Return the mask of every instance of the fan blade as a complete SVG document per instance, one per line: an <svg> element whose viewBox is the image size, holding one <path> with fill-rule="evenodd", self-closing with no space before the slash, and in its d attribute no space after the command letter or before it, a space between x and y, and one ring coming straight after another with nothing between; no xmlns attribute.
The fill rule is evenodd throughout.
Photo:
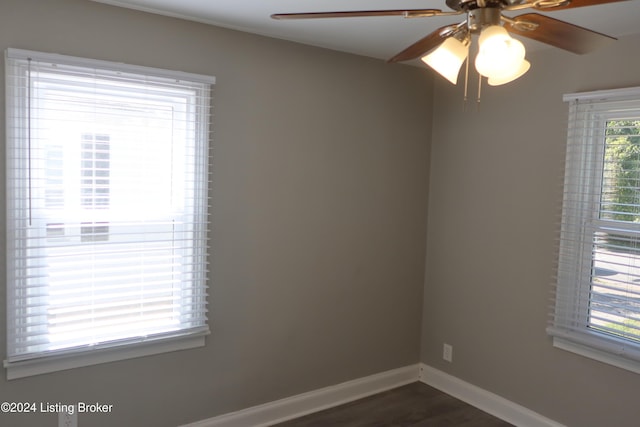
<svg viewBox="0 0 640 427"><path fill-rule="evenodd" d="M578 54L585 54L593 51L616 39L609 36L540 14L531 13L518 16L513 20L505 24L507 30L513 33ZM534 29L527 29L528 25Z"/></svg>
<svg viewBox="0 0 640 427"><path fill-rule="evenodd" d="M443 41L454 33L458 29L458 25L449 25L440 28L408 47L387 61L389 63L399 62L414 59L426 53L440 45Z"/></svg>
<svg viewBox="0 0 640 427"><path fill-rule="evenodd" d="M558 10L575 8L589 6L611 3L626 1L630 0L571 0L567 5L554 7L546 8L542 5L537 7L535 6L533 7L539 10L553 11Z"/></svg>
<svg viewBox="0 0 640 427"><path fill-rule="evenodd" d="M404 10L386 10L364 11L347 11L325 12L295 13L290 13L272 14L271 18L280 20L287 19L304 19L327 18L360 17L399 16L407 18L420 17L426 17L442 15L458 14L459 13L445 12L438 9L406 9Z"/></svg>

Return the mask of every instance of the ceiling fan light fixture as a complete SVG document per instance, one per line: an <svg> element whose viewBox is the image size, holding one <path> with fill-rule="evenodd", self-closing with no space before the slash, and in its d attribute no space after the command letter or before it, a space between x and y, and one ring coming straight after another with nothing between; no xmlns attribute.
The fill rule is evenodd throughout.
<svg viewBox="0 0 640 427"><path fill-rule="evenodd" d="M468 55L469 49L468 43L461 41L454 37L449 37L439 46L430 53L422 57L421 60L453 84L457 83L459 72L464 62Z"/></svg>
<svg viewBox="0 0 640 427"><path fill-rule="evenodd" d="M525 49L523 44L518 40L512 38L503 27L495 25L496 26L490 26L483 30L479 39L479 52L475 60L475 65L478 72L483 76L487 77L495 82L500 81L506 82L511 81L525 73L530 65L525 59Z"/></svg>
<svg viewBox="0 0 640 427"><path fill-rule="evenodd" d="M500 25L489 25L482 30L478 39L480 49L490 49L496 44L502 43L507 40L511 39L511 37L508 33L505 28Z"/></svg>
<svg viewBox="0 0 640 427"><path fill-rule="evenodd" d="M491 86L497 86L505 84L515 80L525 74L529 69L531 65L528 61L523 59L519 67L514 74L500 76L492 77L488 79L488 84Z"/></svg>
<svg viewBox="0 0 640 427"><path fill-rule="evenodd" d="M529 70L530 64L525 58L525 49L521 42L511 37L508 32L578 54L589 53L616 38L537 13L526 13L513 17L506 16L502 13L530 9L554 11L610 3L623 2L629 0L444 0L451 11L436 9L402 9L313 12L274 14L270 16L274 19L303 19L399 16L406 18L441 16L467 15L464 21L439 28L406 48L391 58L386 62L392 63L413 60L421 56L422 61L455 85L461 68L466 59L465 94L466 100L470 64L468 58L472 35L478 34L478 53L475 59L475 65L480 77L478 81L478 103L482 84L482 77L486 77L491 86L501 85L517 79Z"/></svg>

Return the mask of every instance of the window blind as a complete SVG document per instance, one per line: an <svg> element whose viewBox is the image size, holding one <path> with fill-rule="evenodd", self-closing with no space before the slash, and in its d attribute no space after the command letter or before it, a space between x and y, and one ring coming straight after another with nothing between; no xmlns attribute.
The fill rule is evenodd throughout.
<svg viewBox="0 0 640 427"><path fill-rule="evenodd" d="M159 340L176 339L207 334L207 259L210 97L213 77L10 49L6 52L7 264L7 356L5 367L30 361Z"/></svg>
<svg viewBox="0 0 640 427"><path fill-rule="evenodd" d="M627 89L567 95L564 100L570 103L560 247L549 329L551 335L562 340L634 361L640 361L640 88Z"/></svg>

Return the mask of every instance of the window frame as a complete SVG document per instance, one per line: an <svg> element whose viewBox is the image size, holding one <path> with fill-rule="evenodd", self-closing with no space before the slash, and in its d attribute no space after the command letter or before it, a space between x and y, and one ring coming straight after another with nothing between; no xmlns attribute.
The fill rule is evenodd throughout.
<svg viewBox="0 0 640 427"><path fill-rule="evenodd" d="M55 352L36 358L5 360L4 365L7 370L7 379L12 379L103 363L204 346L209 330L207 325L189 333L185 333L179 330L174 333L166 333L161 336L152 336L124 344L111 342L62 352ZM9 59L25 60L32 58L42 62L100 69L115 73L125 73L194 82L207 86L205 99L209 100L209 93L215 82L215 77L203 75L90 59L7 48L5 55L6 72L5 77L6 87L9 83ZM6 88L7 139L11 138L16 130L10 129L10 115L15 112L24 110L29 107L25 101L26 91L21 91L20 101L9 99L13 92ZM194 130L196 137L203 141L204 147L210 146L210 106L208 100L198 117L203 120ZM16 287L11 283L13 274L10 270L14 263L12 255L7 250L7 329L10 328L10 306ZM200 185L204 187L201 193L208 197L207 185L211 172L206 166L195 166L204 169L205 182ZM13 224L7 214L7 236L12 235ZM7 192L7 211L14 202L8 199L13 192ZM208 255L205 247L204 254L197 255L206 263ZM198 202L208 211L208 200ZM7 176L7 185L10 185L11 177ZM204 278L204 286L206 290L208 280ZM210 165L210 158L208 154L206 163ZM11 159L7 155L7 168ZM209 227L205 225L205 235ZM7 330L7 342L10 335ZM202 269L206 271L206 264Z"/></svg>
<svg viewBox="0 0 640 427"><path fill-rule="evenodd" d="M600 331L592 327L590 320L590 301L592 282L595 240L595 233L614 231L618 234L627 234L640 237L640 225L600 218L602 198L602 187L605 164L605 133L608 120L621 120L625 114L630 118L640 118L640 87L568 94L562 99L571 103L565 166L564 196L557 270L554 286L554 303L551 308L550 320L547 332L553 339L553 345L558 348L636 373L640 373L640 343ZM623 114L618 110L622 104L628 106ZM568 195L574 188L580 188L576 194ZM596 106L590 111L589 105ZM566 321L573 316L571 322Z"/></svg>

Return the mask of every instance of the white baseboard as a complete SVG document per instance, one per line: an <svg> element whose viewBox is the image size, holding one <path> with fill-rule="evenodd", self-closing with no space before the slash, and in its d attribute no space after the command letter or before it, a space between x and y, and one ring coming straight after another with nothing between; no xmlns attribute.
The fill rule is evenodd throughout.
<svg viewBox="0 0 640 427"><path fill-rule="evenodd" d="M524 407L499 396L424 364L420 364L420 381L444 392L482 410L490 414L519 427L566 427L558 423Z"/></svg>
<svg viewBox="0 0 640 427"><path fill-rule="evenodd" d="M265 427L333 407L401 386L419 381L431 386L518 427L566 427L524 407L422 363L388 371L298 395L189 424L181 427Z"/></svg>
<svg viewBox="0 0 640 427"><path fill-rule="evenodd" d="M378 393L418 381L420 371L419 364L392 370L302 394L276 401L204 420L183 426L184 427L264 427L336 406Z"/></svg>

